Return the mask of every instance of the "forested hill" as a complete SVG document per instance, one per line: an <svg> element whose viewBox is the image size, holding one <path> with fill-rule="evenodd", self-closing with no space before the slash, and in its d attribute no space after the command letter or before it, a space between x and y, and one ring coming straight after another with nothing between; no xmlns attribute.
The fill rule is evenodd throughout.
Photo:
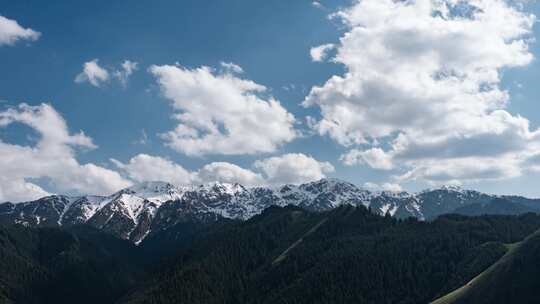
<svg viewBox="0 0 540 304"><path fill-rule="evenodd" d="M138 246L87 226L76 226L68 228L28 228L20 226L0 227L0 303L19 304L77 303L90 304L231 303L428 303L457 289L499 261L508 251L509 245L519 242L540 228L540 215L530 213L517 216L500 215L473 217L446 215L429 222L412 219L403 220L374 214L364 207L344 206L321 213L290 207L269 207L261 214L247 221L222 221L200 225L196 223L182 223L147 239ZM498 287L507 282L508 275L519 280L539 281L531 274L538 269L533 259L518 259L533 266L526 276L519 276L507 271ZM535 298L538 289L527 289L521 299ZM536 250L529 257L536 256Z"/></svg>
<svg viewBox="0 0 540 304"><path fill-rule="evenodd" d="M540 231L537 231L522 242L512 245L506 255L485 271L462 287L432 303L435 304L502 304L509 303L534 304L540 302L540 282L538 275L540 272Z"/></svg>
<svg viewBox="0 0 540 304"><path fill-rule="evenodd" d="M206 233L153 276L120 302L125 304L152 303L404 303L427 303L461 286L498 260L507 250L506 244L518 242L540 227L539 215L466 217L458 215L443 216L432 222L422 222L414 219L402 220L372 214L366 208L345 206L328 212L311 213L295 207L270 207L262 214L246 222L232 223Z"/></svg>
<svg viewBox="0 0 540 304"><path fill-rule="evenodd" d="M20 226L4 227L0 226L0 304L44 304L48 303L63 304L82 304L113 303L124 294L142 277L145 260L138 249L133 244L89 227L79 226L68 229L46 228L34 229Z"/></svg>

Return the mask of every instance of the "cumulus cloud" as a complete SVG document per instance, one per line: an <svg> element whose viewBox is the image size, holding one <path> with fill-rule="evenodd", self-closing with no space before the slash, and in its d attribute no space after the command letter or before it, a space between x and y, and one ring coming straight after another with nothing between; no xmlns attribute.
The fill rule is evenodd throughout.
<svg viewBox="0 0 540 304"><path fill-rule="evenodd" d="M346 165L351 166L359 164L366 164L373 168L384 170L389 170L393 168L392 158L387 155L383 149L377 148L373 148L365 151L354 149L350 150L349 152L341 156L341 161Z"/></svg>
<svg viewBox="0 0 540 304"><path fill-rule="evenodd" d="M46 196L51 194L37 185L30 182L26 182L23 178L13 179L8 178L10 177L0 177L0 202L10 201L11 202L17 202L29 200Z"/></svg>
<svg viewBox="0 0 540 304"><path fill-rule="evenodd" d="M120 82L123 86L126 86L128 82L130 76L137 70L138 70L138 64L139 63L128 60L124 60L124 61L121 65L121 69L114 71L114 75Z"/></svg>
<svg viewBox="0 0 540 304"><path fill-rule="evenodd" d="M525 162L525 167L526 165L529 169L530 170L534 172L540 172L540 153L536 152L538 153L533 153L529 155Z"/></svg>
<svg viewBox="0 0 540 304"><path fill-rule="evenodd" d="M412 169L401 175L395 177L396 181L423 179L433 184L461 184L465 181L473 181L490 180L517 177L523 173L523 159L516 159L512 157L507 158L501 157L492 158L486 157L468 157L463 158L436 160L427 160L418 164Z"/></svg>
<svg viewBox="0 0 540 304"><path fill-rule="evenodd" d="M198 180L204 183L214 182L237 183L247 186L257 186L265 184L265 182L259 173L256 173L252 171L227 162L215 162L206 165L197 172Z"/></svg>
<svg viewBox="0 0 540 304"><path fill-rule="evenodd" d="M262 152L272 152L285 143L292 141L297 135L293 125L296 119L277 100L271 97L263 97L267 88L250 80L239 78L236 74L229 71L218 72L206 66L194 69L168 65L159 66L153 65L149 70L156 78L163 95L172 102L172 106L177 112L175 118L178 122L177 128L162 135L168 146L179 152L192 156L198 156L212 154L237 155L242 154L254 154Z"/></svg>
<svg viewBox="0 0 540 304"><path fill-rule="evenodd" d="M18 24L18 22L0 15L0 46L7 45L13 45L19 41L24 40L33 41L38 40L41 34L29 28L24 28Z"/></svg>
<svg viewBox="0 0 540 304"><path fill-rule="evenodd" d="M335 48L335 44L324 44L310 49L310 55L312 59L312 61L317 62L321 62L325 60L328 56L328 52Z"/></svg>
<svg viewBox="0 0 540 304"><path fill-rule="evenodd" d="M254 167L262 171L266 179L268 184L287 184L285 183L297 184L320 179L326 177L325 173L330 173L334 171L334 167L329 162L320 162L309 156L302 154L287 154L282 156L271 157L263 160L256 161Z"/></svg>
<svg viewBox="0 0 540 304"><path fill-rule="evenodd" d="M522 11L521 6L502 0L422 0L404 1L382 0L361 0L332 16L341 19L349 30L341 37L334 61L344 65L347 71L342 75L334 75L322 86L314 86L302 104L307 107L316 106L320 108L322 117L310 125L320 134L329 136L342 145L352 149L340 158L347 165L366 164L374 168L394 172L397 180L416 179L441 182L509 178L522 174L527 157L539 148L540 131L531 129L526 118L510 114L506 109L510 96L500 85L502 69L525 66L534 58L528 48L535 16Z"/></svg>
<svg viewBox="0 0 540 304"><path fill-rule="evenodd" d="M75 83L83 83L87 82L96 87L100 87L102 85L111 81L111 79L115 79L119 81L122 86L126 87L130 77L134 72L138 70L138 63L133 61L128 60L124 60L120 65L119 69L114 70L114 68L108 69L99 65L99 59L94 59L83 64L83 71L75 77Z"/></svg>
<svg viewBox="0 0 540 304"><path fill-rule="evenodd" d="M228 162L213 162L205 165L198 170L190 171L178 164L165 158L143 154L139 154L125 163L112 159L113 163L131 179L138 182L149 181L167 181L177 185L192 185L217 182L238 183L247 186L280 185L288 183L299 184L324 178L326 173L333 172L334 168L330 163L320 162L309 156L302 154L287 154L280 156L272 157L256 161L253 166L253 171Z"/></svg>
<svg viewBox="0 0 540 304"><path fill-rule="evenodd" d="M325 7L318 1L312 1L312 6L316 8L321 9Z"/></svg>
<svg viewBox="0 0 540 304"><path fill-rule="evenodd" d="M244 71L242 67L234 63L222 62L220 64L223 69L227 72L236 73L236 74L240 74L244 73Z"/></svg>
<svg viewBox="0 0 540 304"><path fill-rule="evenodd" d="M364 182L364 188L371 191L382 191L399 192L403 191L402 187L398 184L392 183L385 183L379 184L370 182L366 182L365 184Z"/></svg>
<svg viewBox="0 0 540 304"><path fill-rule="evenodd" d="M166 181L178 185L186 186L216 182L233 183L239 183L246 186L252 186L264 184L262 177L258 174L230 163L224 162L215 162L204 165L199 171L190 171L178 164L166 158L144 154L140 154L130 159L126 164L114 159L110 159L114 164L131 179L137 182L152 181Z"/></svg>
<svg viewBox="0 0 540 304"><path fill-rule="evenodd" d="M40 135L36 144L27 146L13 144L0 140L0 168L2 168L2 175L0 179L0 201L18 201L35 199L48 193L31 181L35 179L47 179L60 191L74 191L98 194L107 194L130 185L130 182L123 178L116 172L90 163L81 165L76 159L76 148L92 149L97 148L91 139L82 132L70 134L66 122L58 112L51 106L47 104L36 106L22 104L15 108L10 108L0 113L0 127L5 127L14 123L18 123L26 125L33 129Z"/></svg>
<svg viewBox="0 0 540 304"><path fill-rule="evenodd" d="M194 179L193 173L190 172L179 165L165 158L144 154L140 154L130 159L128 163L124 164L118 160L112 159L111 160L117 167L127 174L129 178L137 182L150 181L166 181L178 185L184 185L191 184Z"/></svg>
<svg viewBox="0 0 540 304"><path fill-rule="evenodd" d="M110 78L109 72L98 64L98 59L94 59L90 61L85 63L84 63L82 72L76 76L75 81L77 83L81 83L88 82L92 85L96 87L100 87L104 83L108 82Z"/></svg>

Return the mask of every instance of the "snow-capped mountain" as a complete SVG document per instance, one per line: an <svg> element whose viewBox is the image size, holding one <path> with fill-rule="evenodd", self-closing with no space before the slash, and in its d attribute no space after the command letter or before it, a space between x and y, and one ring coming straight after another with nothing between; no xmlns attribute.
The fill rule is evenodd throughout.
<svg viewBox="0 0 540 304"><path fill-rule="evenodd" d="M120 237L138 242L145 236L152 221L161 205L168 201L179 200L185 192L182 188L175 187L171 184L160 182L147 182L130 187L108 196L90 196L72 197L60 195L48 196L35 201L16 204L8 203L0 204L0 223L17 223L29 226L52 226L73 225L86 223L103 230L108 231Z"/></svg>
<svg viewBox="0 0 540 304"><path fill-rule="evenodd" d="M453 187L446 187L428 190L415 194L404 192L371 192L360 188L350 183L334 179L324 179L319 181L298 185L288 185L272 188L261 187L247 188L239 184L218 183L187 187L179 187L163 182L146 182L122 190L109 196L86 196L74 197L59 195L50 196L34 201L15 204L11 203L0 204L0 223L43 227L81 224L85 223L137 243L149 235L166 229L182 222L194 221L199 222L214 221L219 218L248 219L272 205L293 205L315 211L324 211L346 204L369 207L375 213L402 218L413 217L423 220L430 219L442 214L449 213L468 205L489 203L495 196ZM540 202L522 197L504 197L506 200L520 204L520 210L540 210Z"/></svg>

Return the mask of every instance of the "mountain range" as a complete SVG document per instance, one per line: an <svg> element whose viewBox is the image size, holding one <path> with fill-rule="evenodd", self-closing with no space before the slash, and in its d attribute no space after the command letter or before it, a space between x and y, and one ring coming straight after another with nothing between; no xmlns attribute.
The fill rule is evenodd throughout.
<svg viewBox="0 0 540 304"><path fill-rule="evenodd" d="M33 201L18 203L0 203L0 224L19 224L29 227L49 227L70 226L85 224L138 244L148 236L168 229L180 223L206 223L225 218L246 220L260 213L268 207L294 205L310 211L327 211L343 205L363 206L369 208L373 213L402 219L412 217L422 220L431 220L442 214L455 213L467 215L494 214L518 214L540 211L540 200L516 196L497 196L450 186L427 190L417 193L381 191L374 192L363 189L344 181L333 179L323 179L318 181L297 185L285 185L278 187L245 187L239 184L216 183L198 186L180 187L164 182L145 182L122 190L108 196L96 196L90 195L80 196L52 195Z"/></svg>

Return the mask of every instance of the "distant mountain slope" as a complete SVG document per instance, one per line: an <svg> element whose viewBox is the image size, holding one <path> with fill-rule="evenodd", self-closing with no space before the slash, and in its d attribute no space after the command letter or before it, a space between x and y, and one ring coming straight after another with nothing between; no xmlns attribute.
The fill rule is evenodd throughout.
<svg viewBox="0 0 540 304"><path fill-rule="evenodd" d="M45 197L35 201L16 204L8 203L0 204L0 224L20 224L31 227L47 227L70 226L85 223L97 228L138 244L148 236L182 223L209 223L223 218L247 220L272 205L280 206L293 205L312 211L327 211L342 205L364 206L370 208L373 213L401 218L415 217L422 220L433 219L440 215L455 212L470 215L495 213L500 214L519 214L532 211L540 211L540 201L514 196L502 197L509 202L504 209L498 204L489 204L499 197L474 191L451 187L428 190L415 194L404 192L372 192L361 189L350 183L333 179L324 179L319 181L298 185L286 185L275 188L256 187L248 188L238 184L219 183L189 187L179 187L163 182L147 182L125 189L106 197L94 196L73 197L58 195Z"/></svg>
<svg viewBox="0 0 540 304"><path fill-rule="evenodd" d="M466 215L471 216L475 216L489 214L514 215L523 214L529 212L537 212L538 210L521 204L513 202L505 198L495 198L490 201L486 202L482 202L469 204L458 208L453 211L453 213Z"/></svg>
<svg viewBox="0 0 540 304"><path fill-rule="evenodd" d="M511 247L509 251L498 261L471 281L459 289L431 303L434 304L503 304L507 303L534 304L540 302L540 280L538 276L540 273L540 231L537 231L522 242Z"/></svg>
<svg viewBox="0 0 540 304"><path fill-rule="evenodd" d="M154 303L206 303L381 303L426 303L471 279L504 254L503 243L519 241L540 227L540 215L464 217L457 215L444 216L432 222L423 222L412 219L404 220L378 216L361 207L348 206L321 213L312 213L296 207L273 207L245 222L230 223L202 235L175 258L120 302L125 304ZM453 279L453 285L449 286L449 278Z"/></svg>
<svg viewBox="0 0 540 304"><path fill-rule="evenodd" d="M89 227L73 227L68 230L61 230L54 228L31 229L22 227L0 227L0 303L42 304L53 303L79 303L83 304L112 303L128 290L142 275L144 260L135 246L129 242L114 237Z"/></svg>

